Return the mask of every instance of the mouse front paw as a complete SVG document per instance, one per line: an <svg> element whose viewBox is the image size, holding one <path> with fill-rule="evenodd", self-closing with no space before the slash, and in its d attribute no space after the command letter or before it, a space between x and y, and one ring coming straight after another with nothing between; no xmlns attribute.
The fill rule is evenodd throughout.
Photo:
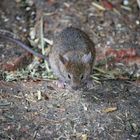
<svg viewBox="0 0 140 140"><path fill-rule="evenodd" d="M94 82L91 80L90 80L86 82L86 84L85 88L88 89L92 89L94 86Z"/></svg>

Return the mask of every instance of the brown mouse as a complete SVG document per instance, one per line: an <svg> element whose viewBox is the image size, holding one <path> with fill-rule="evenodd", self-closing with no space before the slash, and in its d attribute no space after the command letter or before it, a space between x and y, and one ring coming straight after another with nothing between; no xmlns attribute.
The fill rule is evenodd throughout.
<svg viewBox="0 0 140 140"><path fill-rule="evenodd" d="M51 49L51 51L49 55L49 61L51 68L56 76L60 79L59 80L65 83L67 83L74 89L78 89L88 81L92 70L95 58L95 46L94 44L86 33L79 29L72 27L67 27L54 37L54 44Z"/></svg>
<svg viewBox="0 0 140 140"><path fill-rule="evenodd" d="M64 29L64 30L54 37L54 44L51 48L51 50L49 54L49 61L51 68L56 76L64 83L68 83L73 89L76 89L88 82L90 75L92 71L93 65L95 58L95 49L94 44L91 40L86 33L79 29L72 27L68 27ZM32 50L29 46L23 43L19 40L8 35L4 34L0 32L0 37L7 39L17 44L32 54L48 61L48 58L45 56Z"/></svg>

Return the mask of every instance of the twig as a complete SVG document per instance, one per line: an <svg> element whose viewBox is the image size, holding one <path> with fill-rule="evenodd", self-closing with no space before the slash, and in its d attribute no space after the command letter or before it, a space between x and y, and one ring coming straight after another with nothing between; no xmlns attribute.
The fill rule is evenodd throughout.
<svg viewBox="0 0 140 140"><path fill-rule="evenodd" d="M137 3L140 10L140 0L137 0Z"/></svg>
<svg viewBox="0 0 140 140"><path fill-rule="evenodd" d="M106 9L102 6L94 2L92 2L92 5L99 9L100 10L101 10L105 11Z"/></svg>
<svg viewBox="0 0 140 140"><path fill-rule="evenodd" d="M40 22L40 36L41 42L42 54L45 55L44 41L43 27L43 17L42 15ZM49 62L45 61L45 65L48 73L49 71L50 73L49 65L48 67L48 63Z"/></svg>

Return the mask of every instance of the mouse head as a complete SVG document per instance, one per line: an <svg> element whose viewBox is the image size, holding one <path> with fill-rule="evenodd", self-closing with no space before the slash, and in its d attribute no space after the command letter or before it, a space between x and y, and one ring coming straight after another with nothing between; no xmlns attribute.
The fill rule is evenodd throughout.
<svg viewBox="0 0 140 140"><path fill-rule="evenodd" d="M77 89L81 87L82 85L86 83L89 78L90 74L91 74L93 62L93 58L91 52L87 53L89 54L83 54L82 56L78 54L78 56L76 53L72 55L59 55L60 60L62 65L64 65L60 68L62 68L61 71L66 83L69 83L70 85L73 89Z"/></svg>

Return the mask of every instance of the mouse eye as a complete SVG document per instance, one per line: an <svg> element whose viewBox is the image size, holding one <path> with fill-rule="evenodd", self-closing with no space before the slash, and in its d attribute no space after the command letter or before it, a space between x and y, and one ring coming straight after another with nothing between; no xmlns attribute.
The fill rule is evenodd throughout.
<svg viewBox="0 0 140 140"><path fill-rule="evenodd" d="M68 78L71 79L70 73L69 75L68 73Z"/></svg>
<svg viewBox="0 0 140 140"><path fill-rule="evenodd" d="M82 76L81 74L81 81L84 77L83 74Z"/></svg>

